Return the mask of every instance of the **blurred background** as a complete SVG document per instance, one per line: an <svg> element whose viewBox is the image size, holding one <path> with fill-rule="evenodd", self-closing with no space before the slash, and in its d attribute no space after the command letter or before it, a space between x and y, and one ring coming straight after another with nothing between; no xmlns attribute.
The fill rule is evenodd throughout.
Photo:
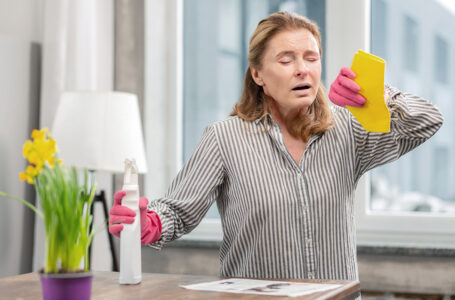
<svg viewBox="0 0 455 300"><path fill-rule="evenodd" d="M444 125L431 140L398 161L370 172L359 183L356 202L359 271L363 297L378 298L449 299L455 295L455 140L453 136L455 107L455 0L126 0L18 0L13 2L0 0L0 158L0 189L36 203L33 188L18 180L18 175L26 166L21 147L33 128L51 127L62 92L70 90L121 91L137 94L143 129L148 171L141 179L143 194L150 199L162 196L177 172L191 154L207 124L226 118L240 95L244 75L248 65L247 58L248 41L258 22L272 12L284 10L296 12L317 22L323 37L323 82L328 88L342 66L350 66L355 51L362 49L386 59L386 82L404 91L414 93L435 103L445 117ZM143 272L151 272L218 275L218 248L223 235L218 213L214 205L199 227L190 234L159 251L143 246ZM0 277L36 271L42 266L43 248L42 225L27 208L2 197L0 213ZM112 260L106 233L102 232L95 237L92 264L93 270L112 270ZM111 206L113 192L121 187L122 175L101 171L96 174L100 189L105 191ZM100 205L95 206L95 222L101 225L105 219Z"/></svg>

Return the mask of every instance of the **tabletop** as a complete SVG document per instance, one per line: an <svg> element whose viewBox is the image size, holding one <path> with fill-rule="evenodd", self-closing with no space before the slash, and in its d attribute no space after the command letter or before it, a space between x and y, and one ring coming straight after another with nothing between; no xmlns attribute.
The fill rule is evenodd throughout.
<svg viewBox="0 0 455 300"><path fill-rule="evenodd" d="M142 273L142 282L137 285L122 285L118 284L119 272L105 272L95 271L93 279L91 299L128 300L143 299L141 300L156 299L235 299L239 300L262 299L266 298L271 299L282 299L287 297L227 293L203 291L189 290L179 286L210 281L220 280L221 278L213 276L183 275L146 273ZM0 278L0 300L7 299L23 300L42 299L40 279L38 273L29 273L10 277ZM293 298L291 299L310 300L323 300L354 299L360 295L360 285L358 281L316 280L303 280L286 280L284 281L319 283L326 283L341 284L341 287L331 290Z"/></svg>

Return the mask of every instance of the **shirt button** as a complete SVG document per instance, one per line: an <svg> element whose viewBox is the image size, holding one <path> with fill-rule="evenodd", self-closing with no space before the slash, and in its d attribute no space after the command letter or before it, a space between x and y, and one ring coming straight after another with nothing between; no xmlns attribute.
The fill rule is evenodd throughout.
<svg viewBox="0 0 455 300"><path fill-rule="evenodd" d="M308 278L310 279L314 279L314 276L313 272L309 272L308 274Z"/></svg>
<svg viewBox="0 0 455 300"><path fill-rule="evenodd" d="M312 240L313 239L306 239L306 243L307 245L311 244Z"/></svg>
<svg viewBox="0 0 455 300"><path fill-rule="evenodd" d="M304 211L308 211L308 205L304 205L303 207Z"/></svg>

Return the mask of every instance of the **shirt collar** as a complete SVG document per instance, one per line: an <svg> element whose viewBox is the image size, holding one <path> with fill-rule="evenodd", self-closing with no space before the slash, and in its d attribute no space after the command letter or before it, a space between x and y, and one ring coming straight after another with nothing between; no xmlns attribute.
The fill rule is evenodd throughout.
<svg viewBox="0 0 455 300"><path fill-rule="evenodd" d="M268 119L269 124L273 127L275 123L278 127L279 127L277 123L273 120L272 116L268 113L266 113L257 119L253 121L256 125L260 124L261 123L265 125L266 123L266 119ZM321 137L324 133L319 132L319 133L314 134L311 136L309 138L307 145L313 142Z"/></svg>
<svg viewBox="0 0 455 300"><path fill-rule="evenodd" d="M254 121L255 124L265 123L266 119L271 123L273 124L274 121L273 120L270 114L268 113L267 113L263 115Z"/></svg>

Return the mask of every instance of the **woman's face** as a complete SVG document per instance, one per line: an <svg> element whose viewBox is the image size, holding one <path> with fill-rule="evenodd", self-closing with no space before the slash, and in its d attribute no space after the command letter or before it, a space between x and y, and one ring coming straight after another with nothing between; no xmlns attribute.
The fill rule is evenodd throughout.
<svg viewBox="0 0 455 300"><path fill-rule="evenodd" d="M281 114L285 116L294 111L309 107L315 100L320 83L321 71L322 70L318 44L316 39L311 32L305 29L298 29L296 30L284 31L277 34L270 40L267 46L262 61L261 69L250 68L254 80L258 85L262 86L265 94L275 100L274 106L278 109Z"/></svg>

